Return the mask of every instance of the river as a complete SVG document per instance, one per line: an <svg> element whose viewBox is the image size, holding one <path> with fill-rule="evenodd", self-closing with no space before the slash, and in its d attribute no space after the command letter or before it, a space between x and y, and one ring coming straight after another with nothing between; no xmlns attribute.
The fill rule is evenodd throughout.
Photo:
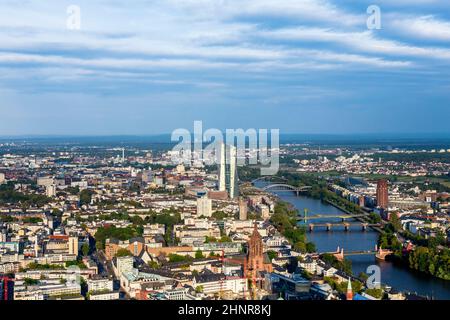
<svg viewBox="0 0 450 320"><path fill-rule="evenodd" d="M353 274L358 275L361 271L366 272L368 266L376 264L380 267L381 273L381 282L389 285L397 290L415 292L421 295L441 299L450 300L450 282L419 273L402 266L397 265L390 262L380 261L376 259L374 255L348 256L352 263ZM327 232L324 228L316 229L307 235L309 240L314 242L319 252L334 252L339 247L349 251L369 250L374 249L378 238L378 233L370 228L364 232L359 227L352 227L349 232L344 231L342 227L335 227L331 232ZM281 199L290 203L303 214L304 209L308 208L308 214L327 214L331 215L340 214L344 213L335 207L315 199L303 196L297 196L292 192L276 192ZM333 221L332 217L331 219L326 221ZM311 223L315 220L309 220Z"/></svg>

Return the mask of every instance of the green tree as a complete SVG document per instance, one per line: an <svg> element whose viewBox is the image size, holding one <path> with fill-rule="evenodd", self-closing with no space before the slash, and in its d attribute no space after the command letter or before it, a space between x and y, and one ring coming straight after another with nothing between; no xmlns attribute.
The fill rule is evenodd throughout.
<svg viewBox="0 0 450 320"><path fill-rule="evenodd" d="M389 221L394 228L395 232L396 231L402 230L402 227L401 222L398 216L395 212L394 212L390 214L390 216Z"/></svg>
<svg viewBox="0 0 450 320"><path fill-rule="evenodd" d="M205 257L200 249L196 251L195 255L195 259L201 259L205 258Z"/></svg>
<svg viewBox="0 0 450 320"><path fill-rule="evenodd" d="M160 266L159 266L158 262L157 262L153 260L151 261L149 261L148 264L150 268L155 269L159 269Z"/></svg>
<svg viewBox="0 0 450 320"><path fill-rule="evenodd" d="M310 253L316 252L316 247L314 243L312 242L307 242L306 245L306 250L309 254Z"/></svg>
<svg viewBox="0 0 450 320"><path fill-rule="evenodd" d="M269 250L266 252L270 260L271 261L277 257L278 256L277 252L272 250Z"/></svg>
<svg viewBox="0 0 450 320"><path fill-rule="evenodd" d="M85 189L80 192L80 205L86 205L90 204L91 200L92 200L92 196L94 193L94 191L87 189Z"/></svg>
<svg viewBox="0 0 450 320"><path fill-rule="evenodd" d="M380 288L368 288L370 289L366 289L365 292L366 293L371 296L375 298L380 299L383 297L384 293L384 291Z"/></svg>
<svg viewBox="0 0 450 320"><path fill-rule="evenodd" d="M84 256L88 256L90 250L89 245L88 243L84 243L82 246L81 250L83 255Z"/></svg>
<svg viewBox="0 0 450 320"><path fill-rule="evenodd" d="M117 252L115 256L118 257L132 256L132 254L129 250L124 248L120 248Z"/></svg>

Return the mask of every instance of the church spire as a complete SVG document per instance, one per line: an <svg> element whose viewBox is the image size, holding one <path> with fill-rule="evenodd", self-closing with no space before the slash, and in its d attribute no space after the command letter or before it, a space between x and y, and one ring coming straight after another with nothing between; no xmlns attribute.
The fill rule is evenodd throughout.
<svg viewBox="0 0 450 320"><path fill-rule="evenodd" d="M352 289L351 278L349 277L347 289L346 296L346 300L353 300L353 293Z"/></svg>

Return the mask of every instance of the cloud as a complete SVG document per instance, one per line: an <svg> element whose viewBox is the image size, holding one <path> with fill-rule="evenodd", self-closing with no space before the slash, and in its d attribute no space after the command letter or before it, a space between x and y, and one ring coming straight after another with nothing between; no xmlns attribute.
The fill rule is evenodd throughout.
<svg viewBox="0 0 450 320"><path fill-rule="evenodd" d="M412 17L399 17L393 20L390 24L391 28L395 28L402 33L410 37L419 38L430 40L450 41L450 22L448 21L438 19L432 15L426 15L428 16Z"/></svg>
<svg viewBox="0 0 450 320"><path fill-rule="evenodd" d="M317 42L336 43L344 45L348 48L357 50L361 52L365 52L412 57L417 57L435 59L450 59L450 49L446 48L432 47L420 47L403 43L398 41L378 38L372 31L354 32L336 31L331 29L319 28L311 28L300 27L296 28L287 28L260 32L261 36L271 38L295 41L308 40L306 41Z"/></svg>

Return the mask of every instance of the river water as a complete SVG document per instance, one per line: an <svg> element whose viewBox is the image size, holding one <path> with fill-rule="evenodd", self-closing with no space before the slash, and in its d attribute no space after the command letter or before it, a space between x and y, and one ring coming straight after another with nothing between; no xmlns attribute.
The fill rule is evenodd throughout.
<svg viewBox="0 0 450 320"><path fill-rule="evenodd" d="M388 262L377 260L374 255L348 256L352 263L353 274L358 275L361 271L366 272L368 266L376 264L381 268L381 282L389 285L397 290L413 292L438 299L450 300L450 282L415 272L405 267ZM378 233L370 228L364 233L360 227L351 227L349 232L344 231L342 227L334 227L332 231L328 232L323 228L318 228L307 235L309 240L315 243L318 252L335 252L338 246L346 251L351 251L370 250L374 249L378 238ZM276 192L281 199L290 203L303 214L305 208L308 209L308 214L326 214L330 215L343 214L343 212L335 207L315 199L302 196L297 196L292 192ZM333 217L328 220L320 220L320 222L333 222ZM309 220L309 222L314 222L314 220Z"/></svg>

